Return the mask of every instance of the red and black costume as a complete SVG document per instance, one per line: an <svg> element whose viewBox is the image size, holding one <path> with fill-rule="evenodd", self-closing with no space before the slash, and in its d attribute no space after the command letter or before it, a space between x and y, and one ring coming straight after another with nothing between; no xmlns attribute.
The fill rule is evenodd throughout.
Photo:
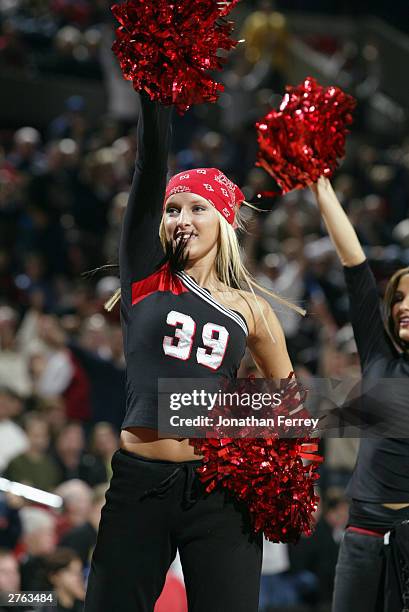
<svg viewBox="0 0 409 612"><path fill-rule="evenodd" d="M127 407L123 428L137 426L157 428L157 382L159 378L201 378L206 377L235 378L246 346L247 326L243 316L217 302L210 293L184 272L173 273L168 262L160 265L164 258L164 252L159 237L159 227L162 215L165 192L170 134L170 109L148 101L143 96L142 117L139 124L138 157L132 187L124 220L120 247L121 315L127 371Z"/></svg>
<svg viewBox="0 0 409 612"><path fill-rule="evenodd" d="M247 508L219 489L207 495L196 473L200 461L175 462L144 459L121 450L113 458L113 475L102 515L97 544L93 557L85 607L85 612L151 612L164 584L166 572L178 549L183 567L190 612L257 612L262 553L262 534L252 534ZM142 112L138 127L138 158L123 229L120 248L121 314L127 370L127 410L123 427L141 426L155 428L157 421L157 378L235 377L246 346L247 326L242 316L220 304L184 272L172 273L168 264L161 265L164 255L158 234L165 193L168 151L170 139L170 110L141 96Z"/></svg>

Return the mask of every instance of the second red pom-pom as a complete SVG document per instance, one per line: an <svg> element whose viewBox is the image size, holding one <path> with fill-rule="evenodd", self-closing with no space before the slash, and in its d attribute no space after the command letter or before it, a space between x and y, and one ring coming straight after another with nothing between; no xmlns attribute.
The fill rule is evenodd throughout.
<svg viewBox="0 0 409 612"><path fill-rule="evenodd" d="M285 95L279 109L270 111L263 119L256 124L259 147L257 165L262 167L273 177L284 193L293 189L305 187L317 181L322 174L330 178L338 164L339 159L344 157L347 128L352 122L352 112L356 104L354 98L336 87L323 87L314 79L309 77L297 87L287 86Z"/></svg>

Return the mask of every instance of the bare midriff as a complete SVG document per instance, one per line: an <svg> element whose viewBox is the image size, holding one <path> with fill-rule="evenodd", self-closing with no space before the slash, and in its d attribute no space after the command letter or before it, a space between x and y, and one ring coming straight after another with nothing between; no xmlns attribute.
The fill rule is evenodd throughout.
<svg viewBox="0 0 409 612"><path fill-rule="evenodd" d="M383 503L382 506L394 510L399 510L405 508L409 506L409 502L407 503Z"/></svg>
<svg viewBox="0 0 409 612"><path fill-rule="evenodd" d="M202 455L195 454L194 447L190 444L189 439L162 439L158 437L158 432L154 429L138 427L125 429L121 432L120 443L121 448L127 451L148 459L153 459L167 461L179 462L195 460L200 460Z"/></svg>

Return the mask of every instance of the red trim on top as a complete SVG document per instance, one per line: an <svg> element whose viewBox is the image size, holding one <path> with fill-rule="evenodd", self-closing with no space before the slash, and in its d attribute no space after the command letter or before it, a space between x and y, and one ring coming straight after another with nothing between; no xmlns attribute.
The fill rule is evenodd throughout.
<svg viewBox="0 0 409 612"><path fill-rule="evenodd" d="M132 291L132 305L136 304L150 295L157 292L170 292L176 295L187 292L189 291L178 277L172 274L168 263L166 263L158 270L146 278L136 282L132 283L131 287Z"/></svg>

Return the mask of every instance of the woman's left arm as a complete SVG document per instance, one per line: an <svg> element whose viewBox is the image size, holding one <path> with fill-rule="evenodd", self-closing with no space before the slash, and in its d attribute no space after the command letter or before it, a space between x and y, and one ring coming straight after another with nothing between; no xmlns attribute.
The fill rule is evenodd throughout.
<svg viewBox="0 0 409 612"><path fill-rule="evenodd" d="M262 374L264 378L283 379L288 377L293 368L287 349L285 338L280 322L271 307L265 299L257 295L257 300L262 311L263 316L255 303L253 325L248 338L248 347L256 365Z"/></svg>

